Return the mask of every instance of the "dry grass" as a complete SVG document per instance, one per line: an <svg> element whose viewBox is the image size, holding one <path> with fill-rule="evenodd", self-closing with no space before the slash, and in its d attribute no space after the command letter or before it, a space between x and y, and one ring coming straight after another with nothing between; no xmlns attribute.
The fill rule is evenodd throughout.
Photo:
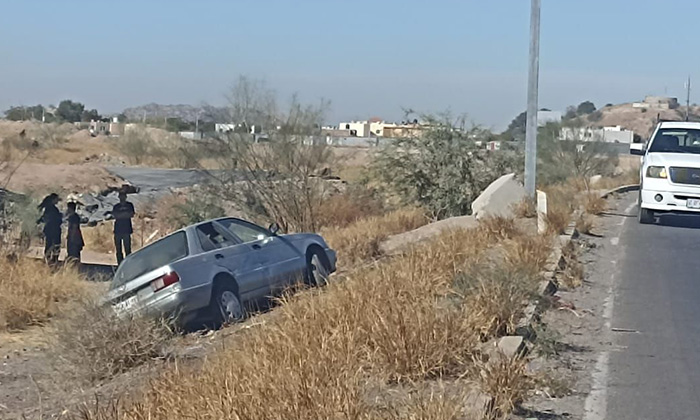
<svg viewBox="0 0 700 420"><path fill-rule="evenodd" d="M583 208L586 213L593 215L600 215L607 211L608 207L607 200L601 197L600 194L592 193L588 193L582 198L583 204Z"/></svg>
<svg viewBox="0 0 700 420"><path fill-rule="evenodd" d="M579 287L583 284L584 276L585 275L583 265L579 260L579 251L574 242L570 242L562 251L565 262L565 269L559 276L559 283L566 288L571 289Z"/></svg>
<svg viewBox="0 0 700 420"><path fill-rule="evenodd" d="M55 271L46 266L43 262L21 258L15 262L11 262L8 256L1 255L0 270L0 330L20 330L31 326L44 324L59 313L67 305L85 296L88 292L86 283L74 268L67 267Z"/></svg>
<svg viewBox="0 0 700 420"><path fill-rule="evenodd" d="M506 253L505 254L505 264L514 270L519 270L532 276L536 276L544 270L551 250L551 236L520 236L505 244Z"/></svg>
<svg viewBox="0 0 700 420"><path fill-rule="evenodd" d="M360 188L353 188L341 194L334 195L323 201L317 210L318 218L318 225L322 227L342 228L360 220L375 216L380 216L383 210L383 205L377 198L372 195L371 191Z"/></svg>
<svg viewBox="0 0 700 420"><path fill-rule="evenodd" d="M85 299L69 316L58 323L57 347L58 355L72 363L76 370L92 381L103 379L128 370L152 359L163 356L167 344L173 336L170 326L166 321L126 317L118 318L111 307L97 304L93 299Z"/></svg>
<svg viewBox="0 0 700 420"><path fill-rule="evenodd" d="M508 418L513 409L523 402L536 385L532 377L527 374L527 360L521 359L517 357L512 358L500 357L486 363L477 361L476 366L482 390L493 397L493 410L491 418L499 418L504 419Z"/></svg>
<svg viewBox="0 0 700 420"><path fill-rule="evenodd" d="M499 216L492 216L480 220L480 227L487 232L485 233L494 239L507 239L522 235L520 231L517 227L513 219Z"/></svg>
<svg viewBox="0 0 700 420"><path fill-rule="evenodd" d="M593 234L593 229L595 228L595 224L592 217L587 214L582 214L579 218L576 223L576 229L581 233L591 235L589 234Z"/></svg>
<svg viewBox="0 0 700 420"><path fill-rule="evenodd" d="M514 205L513 208L514 215L519 218L532 218L537 217L537 201L535 198L525 197L524 199Z"/></svg>
<svg viewBox="0 0 700 420"><path fill-rule="evenodd" d="M462 375L471 371L474 352L485 330L491 334L504 329L497 325L512 323L517 317L530 284L524 276L502 275L503 269L484 266L469 276L472 287L460 289L454 279L463 277L464 269L483 260L484 250L498 241L483 229L449 233L411 252L375 266L355 271L341 282L332 283L323 291L306 293L286 298L274 317L255 330L244 330L226 343L226 351L216 353L200 367L171 369L152 382L135 404L123 404L116 410L86 413L86 419L144 419L199 418L362 419L387 418L387 413L379 410L367 396L367 383L410 383L427 379ZM497 394L502 407L519 402L522 398L516 375L525 373L513 367L501 372L493 368L486 373L484 384ZM445 400L421 401L399 418L419 418L454 419L454 406ZM407 227L396 214L388 218L374 220L367 231ZM498 303L485 310L480 306L487 300ZM502 383L507 389L496 389Z"/></svg>
<svg viewBox="0 0 700 420"><path fill-rule="evenodd" d="M363 219L342 228L325 228L320 232L328 242L330 246L337 250L341 258L340 263L345 267L349 267L358 263L369 261L380 256L381 252L379 248L380 243L391 235L409 231L425 225L428 221L423 211L416 209L394 211L383 216L377 216Z"/></svg>

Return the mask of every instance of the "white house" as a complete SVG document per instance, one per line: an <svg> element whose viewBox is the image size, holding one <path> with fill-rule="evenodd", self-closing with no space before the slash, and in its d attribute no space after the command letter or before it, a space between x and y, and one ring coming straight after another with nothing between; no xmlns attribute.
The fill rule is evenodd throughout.
<svg viewBox="0 0 700 420"><path fill-rule="evenodd" d="M560 133L559 140L578 141L604 142L609 143L624 143L629 144L633 142L634 135L633 131L623 129L621 126L612 126L610 127L597 128L583 127L579 128L563 127Z"/></svg>

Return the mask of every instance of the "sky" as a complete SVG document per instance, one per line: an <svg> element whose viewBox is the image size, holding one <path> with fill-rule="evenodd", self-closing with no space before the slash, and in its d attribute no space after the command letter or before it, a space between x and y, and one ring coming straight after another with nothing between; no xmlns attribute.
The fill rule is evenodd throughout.
<svg viewBox="0 0 700 420"><path fill-rule="evenodd" d="M472 121L490 128L503 129L526 105L530 1L526 0L402 0L203 0L195 1L163 0L79 1L69 0L0 0L0 111L15 105L56 104L63 99L77 100L106 114L149 102L224 105L226 94L240 74L262 80L277 92L282 103L297 93L303 102L316 103L323 98L331 101L327 123L378 116L387 120L401 120L404 107L427 113L467 114ZM542 0L539 106L557 110L591 99L596 105L636 101L649 94L685 97L684 81L690 74L700 87L700 55L697 51L699 2L695 0ZM690 99L700 102L700 91Z"/></svg>

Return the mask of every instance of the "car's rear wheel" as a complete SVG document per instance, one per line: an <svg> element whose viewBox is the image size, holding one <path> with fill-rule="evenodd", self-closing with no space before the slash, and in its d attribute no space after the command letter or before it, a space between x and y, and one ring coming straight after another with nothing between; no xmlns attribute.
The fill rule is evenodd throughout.
<svg viewBox="0 0 700 420"><path fill-rule="evenodd" d="M218 323L223 324L227 324L240 322L244 320L246 316L246 311L241 301L239 296L234 287L228 284L217 284L214 289L210 305L212 314Z"/></svg>
<svg viewBox="0 0 700 420"><path fill-rule="evenodd" d="M307 277L309 282L312 286L321 287L327 284L330 276L330 271L326 262L325 256L321 254L321 251L317 250L311 250L307 255Z"/></svg>

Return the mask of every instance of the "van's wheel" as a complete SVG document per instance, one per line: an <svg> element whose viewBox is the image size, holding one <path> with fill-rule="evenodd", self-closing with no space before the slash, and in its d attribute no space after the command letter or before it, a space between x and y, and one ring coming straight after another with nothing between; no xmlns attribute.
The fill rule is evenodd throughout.
<svg viewBox="0 0 700 420"><path fill-rule="evenodd" d="M318 287L321 287L327 284L330 275L330 271L324 255L322 255L321 251L316 250L312 250L307 253L307 278L310 285Z"/></svg>
<svg viewBox="0 0 700 420"><path fill-rule="evenodd" d="M216 322L222 325L227 324L241 322L246 318L246 310L233 286L226 284L219 284L214 287L210 304L211 312Z"/></svg>

